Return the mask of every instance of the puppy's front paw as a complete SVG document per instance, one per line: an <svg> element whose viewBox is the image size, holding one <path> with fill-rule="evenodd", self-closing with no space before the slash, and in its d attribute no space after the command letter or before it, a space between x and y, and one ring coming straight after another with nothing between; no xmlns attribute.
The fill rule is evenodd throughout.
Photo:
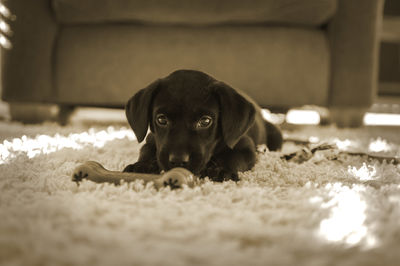
<svg viewBox="0 0 400 266"><path fill-rule="evenodd" d="M224 168L221 166L214 165L208 167L202 172L201 177L208 177L213 181L217 182L221 182L231 180L236 182L240 180L237 173L228 171Z"/></svg>
<svg viewBox="0 0 400 266"><path fill-rule="evenodd" d="M158 165L156 161L139 161L137 162L129 165L124 168L123 172L146 173L157 174L161 173Z"/></svg>

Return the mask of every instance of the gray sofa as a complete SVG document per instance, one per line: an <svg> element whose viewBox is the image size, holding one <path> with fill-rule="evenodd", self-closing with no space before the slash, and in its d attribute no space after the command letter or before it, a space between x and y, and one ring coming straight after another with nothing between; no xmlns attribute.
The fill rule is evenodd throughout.
<svg viewBox="0 0 400 266"><path fill-rule="evenodd" d="M9 23L14 33L10 39L13 45L12 49L2 51L2 77L3 91L2 98L13 106L48 103L60 105L64 111L80 106L123 107L129 97L158 77L164 76L177 69L195 69L204 71L221 80L248 93L263 107L283 110L304 105L317 105L329 107L339 123L359 123L361 112L370 106L376 93L378 44L377 31L382 16L383 0L150 0L9 0L3 2L18 19Z"/></svg>

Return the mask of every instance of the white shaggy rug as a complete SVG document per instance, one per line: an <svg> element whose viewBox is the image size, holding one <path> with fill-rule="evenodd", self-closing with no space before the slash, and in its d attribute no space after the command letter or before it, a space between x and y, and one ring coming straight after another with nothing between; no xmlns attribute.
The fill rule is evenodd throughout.
<svg viewBox="0 0 400 266"><path fill-rule="evenodd" d="M178 190L162 189L158 191L139 182L117 186L84 181L79 187L71 181L72 170L79 164L87 160L95 160L112 170L120 170L137 159L139 145L125 123L115 123L111 125L76 122L64 128L52 123L30 126L8 122L0 122L0 265L172 265L400 265L400 165L368 159L364 157L343 155L333 158L331 153L322 152L302 164L283 161L278 153L268 152L260 153L258 162L254 169L240 175L241 182L214 183L206 180L192 188L187 187ZM389 156L400 156L400 128L372 128L339 130L333 127L308 127L288 132L291 137L336 143L340 149L374 152ZM283 153L301 148L292 144L286 144Z"/></svg>

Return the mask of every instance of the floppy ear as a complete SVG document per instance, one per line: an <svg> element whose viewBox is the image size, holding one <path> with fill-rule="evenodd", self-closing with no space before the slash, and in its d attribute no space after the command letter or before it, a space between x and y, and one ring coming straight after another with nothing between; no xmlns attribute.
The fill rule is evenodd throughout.
<svg viewBox="0 0 400 266"><path fill-rule="evenodd" d="M223 138L228 147L233 148L254 122L255 118L255 108L252 103L247 100L230 86L222 82L216 81L213 85L219 101L220 109L220 123L221 125Z"/></svg>
<svg viewBox="0 0 400 266"><path fill-rule="evenodd" d="M125 107L126 117L139 142L143 141L147 133L148 128L151 118L151 111L152 101L155 94L159 86L160 80L158 79L145 88L142 89L129 99Z"/></svg>

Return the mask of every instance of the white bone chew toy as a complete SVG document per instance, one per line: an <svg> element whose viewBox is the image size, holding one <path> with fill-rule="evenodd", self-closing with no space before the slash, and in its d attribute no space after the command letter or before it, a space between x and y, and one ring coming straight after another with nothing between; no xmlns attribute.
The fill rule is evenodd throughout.
<svg viewBox="0 0 400 266"><path fill-rule="evenodd" d="M169 186L171 187L171 189L181 188L183 184L188 185L191 180L193 180L193 174L188 170L184 168L174 168L163 174L151 174L139 173L125 172L111 171L106 169L99 163L92 161L87 161L74 169L72 176L72 181L79 182L85 179L98 183L108 183L119 184L122 179L126 182L131 182L137 180L142 180L146 183L149 182L153 182L155 187L158 188Z"/></svg>

